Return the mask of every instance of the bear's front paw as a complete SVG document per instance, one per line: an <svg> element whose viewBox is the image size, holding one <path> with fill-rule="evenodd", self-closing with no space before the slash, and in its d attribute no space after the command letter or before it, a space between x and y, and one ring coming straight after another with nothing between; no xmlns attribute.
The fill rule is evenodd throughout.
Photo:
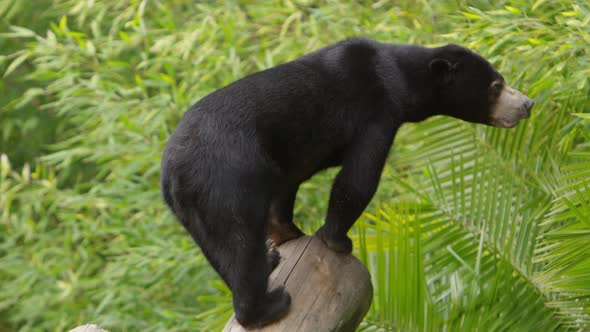
<svg viewBox="0 0 590 332"><path fill-rule="evenodd" d="M280 246L282 244L286 242L300 237L305 235L300 229L291 222L284 222L280 223L272 220L269 226L269 230L268 237L273 241L276 246Z"/></svg>
<svg viewBox="0 0 590 332"><path fill-rule="evenodd" d="M349 254L352 252L353 246L352 240L346 235L342 236L336 236L327 232L325 228L323 227L316 232L316 236L326 244L330 249L340 253Z"/></svg>

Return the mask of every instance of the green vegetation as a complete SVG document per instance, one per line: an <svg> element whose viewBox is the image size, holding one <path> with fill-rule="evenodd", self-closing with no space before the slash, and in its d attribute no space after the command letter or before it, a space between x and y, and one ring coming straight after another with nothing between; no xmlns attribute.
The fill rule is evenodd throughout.
<svg viewBox="0 0 590 332"><path fill-rule="evenodd" d="M158 189L160 154L171 131L187 107L206 94L247 74L277 64L349 36L365 36L384 41L435 45L450 42L466 45L490 59L512 85L536 99L533 117L512 130L496 129L439 117L417 125L406 125L399 134L374 201L353 231L356 253L370 268L375 289L374 303L361 331L590 331L590 5L586 0L442 1L251 1L127 0L0 0L0 217L0 331L62 331L81 323L96 322L113 331L218 331L231 313L229 292L163 204ZM317 176L299 190L295 219L308 233L315 229L324 217L330 181L335 174L333 169Z"/></svg>

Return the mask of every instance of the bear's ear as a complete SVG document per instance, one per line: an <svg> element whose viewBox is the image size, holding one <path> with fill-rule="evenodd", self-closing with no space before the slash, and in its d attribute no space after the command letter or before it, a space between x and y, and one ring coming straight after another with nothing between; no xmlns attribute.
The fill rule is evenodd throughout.
<svg viewBox="0 0 590 332"><path fill-rule="evenodd" d="M452 84L454 80L456 69L456 64L451 64L448 60L440 58L436 58L429 63L429 68L436 80L439 85L448 86Z"/></svg>

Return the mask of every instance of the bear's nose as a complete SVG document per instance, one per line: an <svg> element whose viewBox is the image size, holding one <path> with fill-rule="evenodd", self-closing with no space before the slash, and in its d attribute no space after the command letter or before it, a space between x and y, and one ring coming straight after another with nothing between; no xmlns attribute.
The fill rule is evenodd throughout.
<svg viewBox="0 0 590 332"><path fill-rule="evenodd" d="M525 103L525 110L529 113L534 105L534 101L530 99L528 99Z"/></svg>
<svg viewBox="0 0 590 332"><path fill-rule="evenodd" d="M525 114L526 114L526 118L529 118L530 116L530 112L532 108L534 105L534 101L530 99L527 99L523 105L523 109Z"/></svg>

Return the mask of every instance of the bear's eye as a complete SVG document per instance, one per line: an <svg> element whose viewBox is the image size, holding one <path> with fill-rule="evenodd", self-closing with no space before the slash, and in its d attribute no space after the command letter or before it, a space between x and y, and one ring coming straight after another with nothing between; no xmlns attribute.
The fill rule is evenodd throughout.
<svg viewBox="0 0 590 332"><path fill-rule="evenodd" d="M492 84L492 89L495 96L499 96L501 93L503 89L503 84L500 82L495 82L493 83Z"/></svg>

